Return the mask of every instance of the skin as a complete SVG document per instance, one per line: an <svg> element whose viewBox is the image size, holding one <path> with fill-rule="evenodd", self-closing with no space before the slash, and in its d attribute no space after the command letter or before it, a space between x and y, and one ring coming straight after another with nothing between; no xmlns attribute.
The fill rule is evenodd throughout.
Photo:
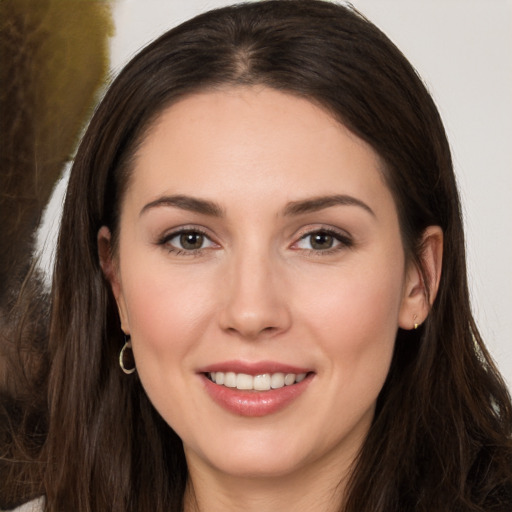
<svg viewBox="0 0 512 512"><path fill-rule="evenodd" d="M216 511L338 510L349 470L373 419L376 399L387 376L398 326L408 330L425 319L429 306L420 274L415 266L406 262L394 200L382 177L382 165L375 151L312 102L269 89L240 87L192 95L169 107L151 128L136 157L133 174L122 203L119 242L114 259L109 256L110 233L105 226L98 235L101 262L117 300L123 331L131 336L138 375L152 403L183 441L191 478L186 498L186 509ZM217 405L206 392L198 370L210 364L229 360L278 362L308 368L312 374L306 390L289 405L272 414L254 418L237 415ZM424 262L431 280L430 300L434 299L440 272L442 232L433 226L425 232ZM335 194L348 196L360 204L326 204L311 211L293 212L292 204ZM177 195L214 202L220 216L161 201L161 197ZM183 249L176 231L183 227L205 233L200 250ZM313 247L311 233L320 234L327 229L336 232L329 249L329 237Z"/></svg>

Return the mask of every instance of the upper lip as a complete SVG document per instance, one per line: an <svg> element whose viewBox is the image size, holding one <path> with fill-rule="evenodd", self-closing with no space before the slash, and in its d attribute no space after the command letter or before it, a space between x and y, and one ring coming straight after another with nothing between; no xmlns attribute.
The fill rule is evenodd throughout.
<svg viewBox="0 0 512 512"><path fill-rule="evenodd" d="M300 367L273 361L266 361L250 362L235 360L210 364L197 370L198 373L225 372L230 372L247 374L252 376L265 374L280 373L295 374L308 373L312 371L310 368Z"/></svg>

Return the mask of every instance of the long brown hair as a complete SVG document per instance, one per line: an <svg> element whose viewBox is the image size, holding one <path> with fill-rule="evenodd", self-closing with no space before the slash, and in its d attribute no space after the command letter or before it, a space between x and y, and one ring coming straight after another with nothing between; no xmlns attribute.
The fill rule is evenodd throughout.
<svg viewBox="0 0 512 512"><path fill-rule="evenodd" d="M378 401L374 422L354 466L343 512L440 511L509 511L512 507L512 408L509 395L481 339L470 310L460 205L447 139L435 105L413 68L383 33L351 8L315 0L272 0L213 10L172 29L138 54L117 77L97 109L76 155L65 202L52 289L49 346L51 365L48 388L49 424L45 442L36 456L40 471L31 470L31 479L40 479L48 510L104 511L180 511L188 473L180 439L154 410L136 376L126 377L119 369L117 360L123 339L115 304L99 265L96 240L98 229L106 224L116 238L120 205L130 174L133 156L149 127L164 108L188 94L227 85L262 85L304 97L326 108L333 116L373 147L385 163L384 176L395 198L406 255L421 265L421 236L427 225L440 225L444 233L443 270L438 294L426 321L417 331L398 331L391 369Z"/></svg>

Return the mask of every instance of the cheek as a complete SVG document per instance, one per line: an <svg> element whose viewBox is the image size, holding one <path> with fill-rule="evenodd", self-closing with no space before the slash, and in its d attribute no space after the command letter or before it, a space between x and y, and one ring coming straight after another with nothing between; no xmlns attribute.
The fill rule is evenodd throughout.
<svg viewBox="0 0 512 512"><path fill-rule="evenodd" d="M402 297L403 272L401 265L394 265L390 262L389 267L376 265L375 270L368 266L360 269L352 268L350 272L340 272L338 278L325 279L322 293L309 294L309 300L305 291L296 301L306 306L302 314L308 328L318 341L321 349L330 356L331 362L330 370L340 382L344 389L365 385L380 388L387 375L393 351L398 325L398 318ZM381 268L387 269L384 273Z"/></svg>
<svg viewBox="0 0 512 512"><path fill-rule="evenodd" d="M146 359L156 360L157 365L174 360L192 347L207 317L212 309L210 296L200 275L193 275L187 270L171 273L168 268L148 265L148 270L133 272L127 267L126 275L131 277L123 283L123 291L134 348L139 363L143 365Z"/></svg>
<svg viewBox="0 0 512 512"><path fill-rule="evenodd" d="M131 279L124 283L124 291L130 325L130 329L138 376L148 396L155 407L166 421L175 428L181 424L184 418L176 411L201 411L200 405L194 404L193 397L187 399L188 405L184 403L194 366L193 356L204 337L204 332L212 312L212 303L208 289L204 282L204 276L192 275L187 271L170 273L168 267L148 266L146 271L130 272L128 268L126 274Z"/></svg>

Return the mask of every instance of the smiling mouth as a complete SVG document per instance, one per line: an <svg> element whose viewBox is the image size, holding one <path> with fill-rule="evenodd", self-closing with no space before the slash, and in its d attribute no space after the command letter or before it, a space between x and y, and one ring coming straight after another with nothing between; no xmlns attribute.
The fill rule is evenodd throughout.
<svg viewBox="0 0 512 512"><path fill-rule="evenodd" d="M300 383L306 378L307 373L301 373L297 374L291 373L282 373L280 372L255 375L250 375L242 373L228 372L219 372L207 372L206 375L208 379L218 385L230 388L235 388L239 390L256 391L268 391L272 389L278 389Z"/></svg>

